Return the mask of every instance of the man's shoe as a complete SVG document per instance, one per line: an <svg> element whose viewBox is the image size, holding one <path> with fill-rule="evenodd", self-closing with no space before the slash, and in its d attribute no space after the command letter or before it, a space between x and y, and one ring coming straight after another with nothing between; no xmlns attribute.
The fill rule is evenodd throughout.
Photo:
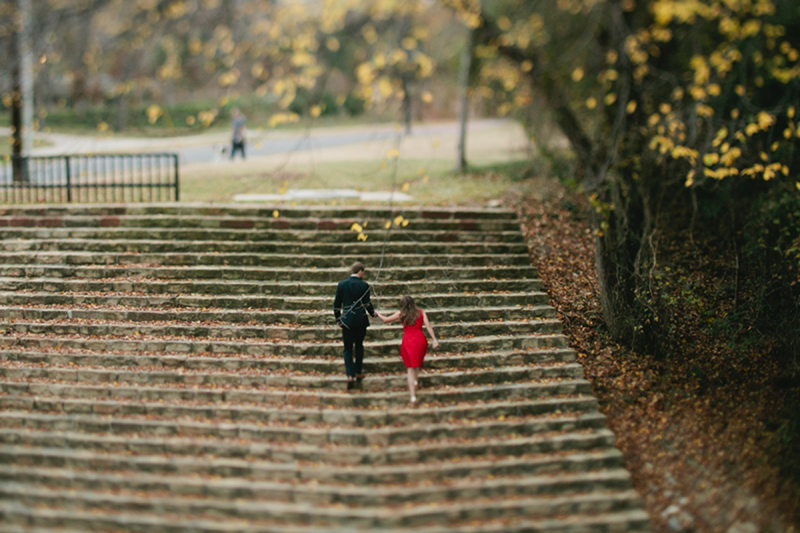
<svg viewBox="0 0 800 533"><path fill-rule="evenodd" d="M354 389L355 385L355 383L352 379L348 379L347 384L347 390L350 390Z"/></svg>
<svg viewBox="0 0 800 533"><path fill-rule="evenodd" d="M364 375L362 374L358 374L356 375L356 379L359 383L360 382L364 379Z"/></svg>

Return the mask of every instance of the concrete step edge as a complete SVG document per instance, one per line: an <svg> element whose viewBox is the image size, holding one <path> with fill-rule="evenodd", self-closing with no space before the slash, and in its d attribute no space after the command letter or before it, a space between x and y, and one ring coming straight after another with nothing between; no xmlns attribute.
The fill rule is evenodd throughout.
<svg viewBox="0 0 800 533"><path fill-rule="evenodd" d="M414 299L420 302L445 298L449 299L462 298L496 297L501 298L528 298L535 296L548 295L542 291L529 291L523 292L516 291L507 293L487 292L482 292L466 294L452 293L437 293L429 292ZM116 297L137 298L137 296L124 293L107 293L97 294L93 292L86 292L76 291L66 294L55 295L49 291L34 291L23 293L16 291L0 290L0 297L14 296L27 297L32 299L59 296L66 296L74 298L83 297L96 297L100 299L108 299ZM158 297L138 296L138 298L147 299L181 298L185 299L200 298L235 298L243 300L264 298L262 295L251 295L245 294L225 296L213 295L194 295L179 293L174 294L166 294ZM315 310L322 309L327 309L330 295L294 296L287 296L286 299L295 300L303 302L325 302L326 305L316 308L310 308ZM41 280L54 281L61 281L57 278L38 278ZM513 307L514 304L506 304L505 306Z"/></svg>
<svg viewBox="0 0 800 533"><path fill-rule="evenodd" d="M95 434L67 431L46 431L11 428L0 428L0 444L6 445L40 447L45 446L119 453L123 451L135 452L139 455L167 454L182 456L212 456L218 458L246 458L252 461L280 461L284 462L303 461L333 465L381 465L440 462L454 458L466 465L476 458L480 461L487 456L498 458L532 454L545 455L554 453L600 451L614 448L615 434L604 428L573 432L568 431L547 433L524 437L504 438L498 441L486 440L425 441L420 443L379 446L369 445L365 446L295 443L234 442L230 439L202 439L170 436L164 437L151 436L143 437Z"/></svg>
<svg viewBox="0 0 800 533"><path fill-rule="evenodd" d="M423 477L429 474L442 474L449 479L470 477L484 471L489 475L496 470L521 473L524 466L543 466L545 473L554 471L552 464L578 465L595 462L600 465L593 469L610 468L622 468L623 454L615 448L563 455L499 458L484 460L474 459L465 464L446 462L434 464L368 465L349 465L345 466L280 462L270 462L228 458L167 457L160 455L122 455L111 452L73 450L68 448L43 448L0 445L0 457L5 458L3 463L24 464L25 456L36 460L37 467L57 461L56 468L84 469L91 472L109 470L115 472L122 470L136 470L144 473L159 472L161 467L170 474L206 472L210 475L219 475L258 479L272 479L275 474L284 474L287 479L309 480L321 478L339 480L355 477L361 482L384 483L384 477L405 479ZM230 474L231 471L248 473ZM611 461L612 466L602 466Z"/></svg>
<svg viewBox="0 0 800 533"><path fill-rule="evenodd" d="M468 516L475 515L479 512L494 512L494 516L513 508L522 509L529 507L541 509L545 514L547 508L559 509L562 502L590 502L621 501L637 507L641 505L639 495L633 490L604 493L586 492L561 496L534 497L506 500L494 500L474 502L433 503L428 505L380 507L353 507L323 506L318 503L296 503L261 501L256 502L242 501L231 502L202 499L184 499L173 497L161 497L154 501L146 496L105 494L88 491L62 491L31 487L18 483L7 483L0 486L0 492L15 498L22 496L38 499L58 499L74 502L85 501L94 509L107 505L119 508L130 502L141 508L146 508L149 504L159 509L169 508L195 512L210 509L240 514L249 512L251 516L261 516L265 519L288 515L294 518L321 518L369 521L380 527L380 521L402 518L419 519L429 515L433 517L447 517L464 510ZM353 525L354 529L361 529L361 527Z"/></svg>
<svg viewBox="0 0 800 533"><path fill-rule="evenodd" d="M195 476L142 473L115 473L48 467L43 468L6 465L0 471L0 479L23 484L46 483L48 487L52 486L46 479L58 480L62 482L78 480L88 483L97 483L97 487L108 488L110 484L133 491L146 489L135 486L164 484L200 488L248 489L255 490L264 489L287 493L309 491L322 494L332 494L363 498L367 500L372 495L406 498L412 494L425 494L431 496L444 496L446 492L471 490L477 488L493 490L502 487L528 487L533 486L546 487L562 483L582 482L586 484L605 481L630 483L630 474L623 468L613 468L576 472L561 472L544 475L506 476L486 478L464 478L448 481L446 488L435 485L406 486L406 484L363 487L355 484L323 482L315 483L248 480L237 477L217 478L199 478ZM18 478L26 475L43 481L19 481ZM452 495L441 500L454 500ZM243 494L236 499L247 499ZM630 489L630 486L616 489ZM166 488L150 490L170 490Z"/></svg>
<svg viewBox="0 0 800 533"><path fill-rule="evenodd" d="M373 402L377 405L390 401L405 403L408 395L405 390L382 392L351 392L344 389L340 392L330 391L301 391L286 387L284 391L276 388L266 390L216 387L212 388L161 386L123 386L110 384L98 385L64 382L54 380L35 382L0 380L0 392L17 394L24 393L43 396L74 397L79 394L78 398L139 398L143 399L155 397L167 399L174 398L222 402L290 403L294 401L307 406L327 401L339 401L354 407L368 405ZM519 383L480 385L471 385L447 388L443 390L422 388L417 395L422 405L438 401L448 403L460 396L470 397L481 396L485 399L523 396L529 398L531 393L555 395L582 394L591 390L591 383L584 379L565 378Z"/></svg>
<svg viewBox="0 0 800 533"><path fill-rule="evenodd" d="M112 415L54 414L26 411L0 411L0 418L7 428L41 429L51 427L69 431L101 434L105 431L115 435L125 434L171 436L197 435L249 439L260 439L263 443L278 439L315 444L329 443L367 446L372 445L397 445L410 443L406 439L413 441L495 438L513 435L535 435L541 433L603 429L606 416L596 412L586 412L562 414L557 417L543 415L500 421L484 419L471 424L460 424L451 422L383 427L367 427L339 425L328 427L287 426L281 423L262 422L258 423L207 421L169 420L154 420L141 417L123 417Z"/></svg>
<svg viewBox="0 0 800 533"><path fill-rule="evenodd" d="M78 348L60 348L56 351L41 351L5 348L0 355L0 361L13 361L58 364L72 363L76 366L83 366L131 368L142 367L168 369L182 367L197 369L205 368L234 370L238 368L273 368L279 365L306 365L310 368L314 367L339 369L339 361L328 358L274 357L267 358L242 354L229 357L223 354L213 357L198 355L191 356L168 352L136 353L125 354L121 353L96 352ZM507 366L521 363L528 364L570 363L575 361L576 351L568 347L546 347L541 349L523 350L503 350L455 353L431 352L425 358L426 368L438 369L445 368L479 368L481 360L486 360L489 367L491 359L508 360L508 364L491 363L497 366ZM389 356L373 355L364 360L365 367L393 366L399 369L405 368L395 355ZM464 361L475 361L474 365L464 365Z"/></svg>
<svg viewBox="0 0 800 533"><path fill-rule="evenodd" d="M171 383L180 383L196 385L275 386L313 387L323 384L339 387L346 384L346 378L341 375L298 375L296 369L281 375L271 371L253 371L243 374L236 370L226 371L173 370L164 368L114 369L99 367L82 367L28 366L16 364L12 367L0 365L0 377L7 379L52 379L67 382L100 384L105 383L140 385ZM455 369L421 373L420 386L427 389L464 383L489 385L523 379L582 378L582 364L573 363L549 363L520 366L513 365L493 368L466 370ZM362 384L371 383L371 387L384 388L405 385L406 373L369 374Z"/></svg>
<svg viewBox="0 0 800 533"><path fill-rule="evenodd" d="M337 533L353 532L352 528L340 528L320 526L252 525L243 523L213 522L198 520L186 520L179 524L153 515L131 514L104 515L99 517L92 513L82 513L50 508L32 508L17 504L4 504L0 501L0 515L28 524L37 520L46 522L47 527L0 525L2 533L76 533L85 529L75 530L58 527L64 524L82 524L81 527L94 526L101 521L110 528L135 527L129 531L155 530L173 533ZM626 531L632 533L647 533L651 531L649 515L641 508L613 513L604 513L586 517L535 520L527 519L512 521L487 520L482 523L475 521L465 524L419 526L411 530L407 528L398 529L385 527L359 529L359 533L407 533L411 531L418 533L527 533L535 532L562 533L607 533L611 531Z"/></svg>
<svg viewBox="0 0 800 533"><path fill-rule="evenodd" d="M299 357L341 357L341 343L334 340L312 343L301 341L271 341L259 339L250 341L244 338L233 340L210 340L204 337L138 336L134 339L111 336L96 336L86 339L48 334L21 333L17 335L7 335L0 333L0 346L7 347L19 346L60 347L131 353L146 352L169 352L219 354L244 354L256 356L285 356L290 353ZM564 334L547 333L536 335L495 335L482 337L445 338L439 340L441 352L454 351L466 352L477 351L473 347L478 346L485 350L499 350L553 348L565 348L568 340ZM394 355L401 342L400 338L387 341L365 341L365 349L371 355Z"/></svg>
<svg viewBox="0 0 800 533"><path fill-rule="evenodd" d="M47 522L47 527L0 525L0 533L78 533L86 530L63 529L58 526L68 523L76 523L87 527L101 521L110 528L133 527L124 531L156 530L172 533L337 533L353 532L352 528L340 528L320 526L250 525L243 523L227 523L196 520L187 520L179 524L161 519L153 515L105 515L101 517L91 513L81 513L49 508L31 508L16 504L0 505L0 515L30 523L37 520ZM358 529L359 533L407 533L411 531L418 533L527 533L536 532L559 533L606 533L610 532L649 533L651 529L649 515L643 510L635 509L613 513L604 513L586 517L535 520L529 519L511 521L503 520L472 521L466 524L454 524L446 526L421 526L413 529L377 528Z"/></svg>
<svg viewBox="0 0 800 533"><path fill-rule="evenodd" d="M141 323L169 321L178 324L202 322L225 322L233 325L255 323L276 327L299 323L304 327L317 327L329 324L333 315L330 309L323 309L322 305L330 302L319 300L319 309L297 310L270 310L206 309L179 307L138 307L133 309L110 305L94 305L89 310L83 305L73 305L32 303L24 305L8 305L0 308L0 320L13 320L17 321L34 320L62 321L76 319L98 321L105 320ZM526 306L520 304L501 306L494 305L480 306L475 305L455 307L423 307L430 320L438 324L444 324L444 318L457 322L474 320L478 315L486 322L501 320L514 322L549 319L555 319L556 309L548 305L534 305Z"/></svg>
<svg viewBox="0 0 800 533"><path fill-rule="evenodd" d="M597 414L597 400L591 395L558 396L535 399L488 401L477 405L469 404L455 404L445 407L410 407L406 405L381 409L308 408L300 406L286 406L274 407L255 405L204 405L172 399L158 402L115 400L107 401L87 399L5 394L0 397L0 403L6 411L15 411L125 417L145 416L178 418L182 417L197 421L212 420L230 423L284 422L289 421L298 426L309 425L332 425L369 428L404 423L408 425L439 424L462 419L479 420L491 419L500 420L513 417L539 417L547 415L564 415Z"/></svg>
<svg viewBox="0 0 800 533"><path fill-rule="evenodd" d="M116 278L95 278L67 279L55 277L43 277L30 272L25 276L10 277L0 275L0 289L16 292L21 291L47 291L51 293L80 293L88 291L112 295L127 294L187 298L234 298L238 300L261 300L279 297L298 298L330 297L334 282L310 281L239 280L209 279L187 279L179 280L147 278L128 279ZM475 279L443 280L439 279L396 281L382 280L372 285L380 288L381 294L397 296L404 292L418 293L440 293L444 288L449 296L476 294L484 295L523 291L546 302L549 297L541 291L542 281L537 278L517 279Z"/></svg>
<svg viewBox="0 0 800 533"><path fill-rule="evenodd" d="M133 336L143 338L156 337L173 339L179 337L190 341L212 339L252 342L280 342L305 343L318 341L325 342L341 342L341 330L337 327L332 313L329 314L328 324L316 325L262 324L255 321L244 323L218 322L202 323L168 320L166 324L155 321L136 321L99 318L58 318L28 319L0 318L0 334L7 336L16 333L29 333L66 335L73 334L115 338ZM508 337L543 336L561 333L562 323L555 318L537 317L521 320L515 319L488 321L468 320L440 321L434 325L440 344L444 347L458 340L464 341L470 338L494 336ZM372 326L367 336L369 345L374 346L384 342L400 342L402 326L394 324L388 325L377 324Z"/></svg>

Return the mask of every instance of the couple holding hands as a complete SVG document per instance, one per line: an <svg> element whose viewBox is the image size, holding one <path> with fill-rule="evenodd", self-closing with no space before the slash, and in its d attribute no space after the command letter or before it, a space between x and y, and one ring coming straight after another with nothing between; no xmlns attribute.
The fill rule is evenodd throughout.
<svg viewBox="0 0 800 533"><path fill-rule="evenodd" d="M384 324L400 320L404 328L400 352L406 368L411 403L415 404L419 370L423 363L429 343L422 330L423 324L430 335L433 349L439 347L432 327L425 312L419 309L411 296L402 296L399 303L399 311L387 316L375 311L370 301L370 287L363 279L365 267L359 261L351 267L351 274L349 278L339 282L334 302L334 313L337 323L341 327L344 346L344 357L348 390L355 386L355 381L363 379L362 368L364 349L363 344L369 324L368 315L379 318Z"/></svg>

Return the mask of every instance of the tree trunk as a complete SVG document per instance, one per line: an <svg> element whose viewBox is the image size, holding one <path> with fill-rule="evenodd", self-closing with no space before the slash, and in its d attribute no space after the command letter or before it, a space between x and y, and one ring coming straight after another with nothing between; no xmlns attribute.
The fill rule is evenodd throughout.
<svg viewBox="0 0 800 533"><path fill-rule="evenodd" d="M121 92L116 98L116 106L115 129L116 132L121 132L125 131L127 127L128 105L128 96L127 92Z"/></svg>
<svg viewBox="0 0 800 533"><path fill-rule="evenodd" d="M459 71L458 89L459 107L459 120L460 126L458 146L457 165L457 170L463 173L467 170L466 148L467 125L469 106L469 76L471 68L473 51L474 30L470 29L467 32L465 47L460 60Z"/></svg>
<svg viewBox="0 0 800 533"><path fill-rule="evenodd" d="M412 113L412 102L411 100L409 78L410 74L408 72L404 72L401 77L402 83L402 88L404 93L403 98L403 110L405 129L405 135L411 135Z"/></svg>
<svg viewBox="0 0 800 533"><path fill-rule="evenodd" d="M10 56L12 64L12 85L11 96L12 100L10 112L11 112L11 119L10 123L12 132L12 163L13 181L16 183L22 183L26 181L22 149L23 145L22 130L21 68L21 53L19 40L16 35L9 40ZM20 31L19 26L15 30Z"/></svg>
<svg viewBox="0 0 800 533"><path fill-rule="evenodd" d="M23 127L22 120L22 102L20 92L18 69L15 68L15 74L14 87L12 91L11 121L12 137L12 153L13 181L17 183L22 183L27 181L25 170L22 147L23 143L22 136L22 131Z"/></svg>
<svg viewBox="0 0 800 533"><path fill-rule="evenodd" d="M631 343L635 342L635 321L633 315L635 290L631 284L633 266L625 245L628 241L627 228L620 224L618 220L611 220L607 231L595 236L595 248L594 252L599 291L604 321L610 332L617 341ZM596 229L601 227L602 215L596 215L593 225ZM615 213L609 217L616 218Z"/></svg>
<svg viewBox="0 0 800 533"><path fill-rule="evenodd" d="M662 350L660 344L662 323L658 321L658 296L651 292L651 270L657 263L656 249L652 241L657 234L659 205L669 189L663 176L641 176L637 179L628 174L618 175L614 174L606 177L598 192L598 202L612 207L601 213L595 213L593 224L596 232L595 241L595 257L599 288L604 320L613 337L618 341L658 356Z"/></svg>
<svg viewBox="0 0 800 533"><path fill-rule="evenodd" d="M542 64L535 50L521 50L515 46L498 44L501 31L491 19L484 16L480 27L475 30L475 42L482 44L494 43L500 53L510 60L520 64L526 61L535 65L528 73L531 83L538 88L560 129L568 139L575 154L580 175L579 180L588 192L597 193L599 202L614 207L595 214L592 221L595 232L595 258L603 317L613 337L619 341L638 344L642 341L649 343L650 333L637 327L647 320L639 314L648 311L641 304L637 290L643 278L641 265L645 265L651 256L643 236L649 234L653 222L649 205L650 199L639 182L628 176L609 176L603 163L610 146L601 140L596 143L590 138L566 98L567 92L558 79L536 67Z"/></svg>
<svg viewBox="0 0 800 533"><path fill-rule="evenodd" d="M33 67L33 52L31 43L32 15L31 0L18 0L17 3L20 14L20 24L18 36L18 60L20 76L20 86L22 102L22 154L29 157L33 148L34 120L34 90Z"/></svg>
<svg viewBox="0 0 800 533"><path fill-rule="evenodd" d="M220 5L219 12L221 21L231 32L232 36L235 40L238 36L237 29L237 24L238 0L223 0Z"/></svg>

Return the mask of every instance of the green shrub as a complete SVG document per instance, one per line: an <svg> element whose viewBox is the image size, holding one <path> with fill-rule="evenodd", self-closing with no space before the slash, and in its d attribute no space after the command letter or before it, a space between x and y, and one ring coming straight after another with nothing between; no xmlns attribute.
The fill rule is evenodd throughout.
<svg viewBox="0 0 800 533"><path fill-rule="evenodd" d="M348 94L342 106L349 116L353 117L357 117L362 115L365 111L365 101L358 97L351 94Z"/></svg>

